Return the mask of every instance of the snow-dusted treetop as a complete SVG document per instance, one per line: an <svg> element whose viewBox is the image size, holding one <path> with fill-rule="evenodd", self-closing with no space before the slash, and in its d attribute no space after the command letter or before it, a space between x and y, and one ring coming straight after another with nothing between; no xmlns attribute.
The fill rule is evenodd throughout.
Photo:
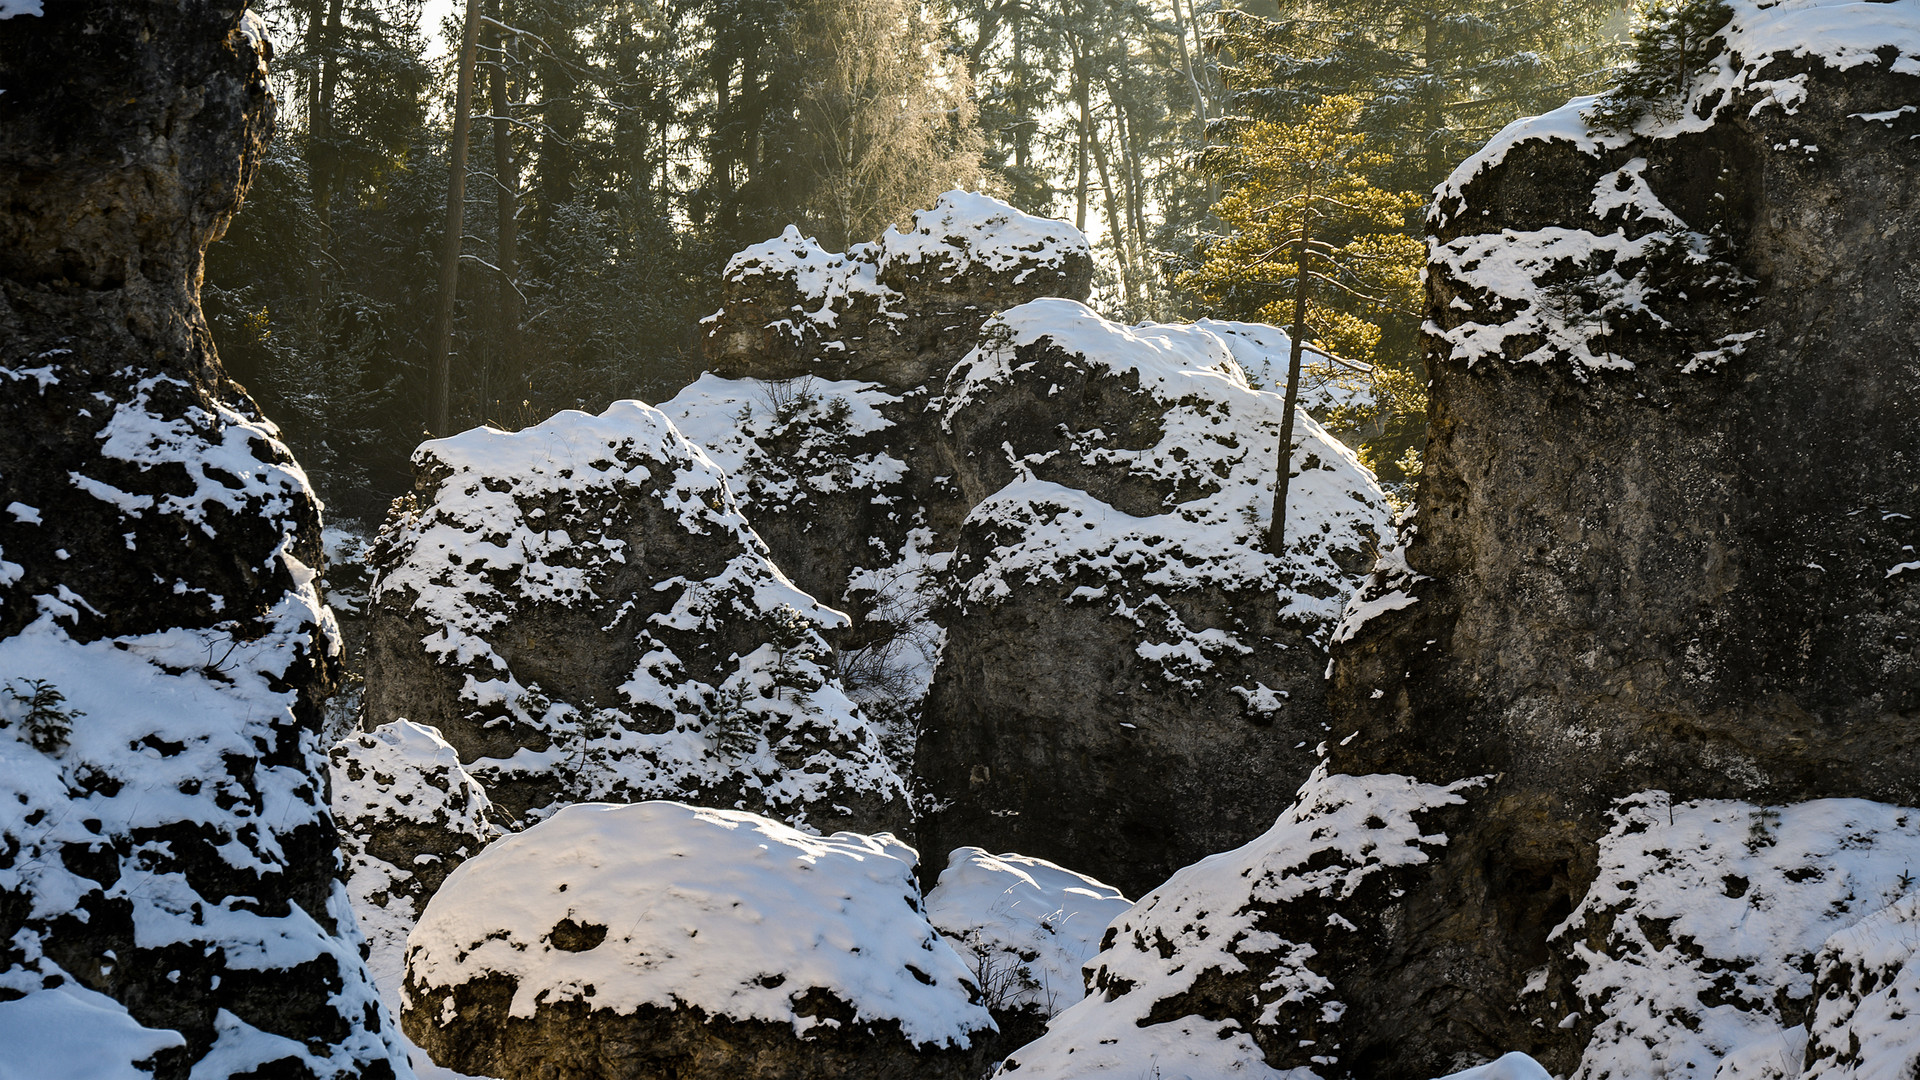
<svg viewBox="0 0 1920 1080"><path fill-rule="evenodd" d="M1532 141L1564 141L1589 154L1624 145L1636 136L1662 138L1707 128L1745 90L1767 95L1758 103L1745 103L1753 113L1772 104L1791 112L1805 96L1805 75L1775 80L1762 78L1777 57L1814 58L1839 71L1878 62L1897 74L1920 75L1920 3L1915 0L1727 0L1733 16L1718 38L1724 44L1718 56L1692 78L1678 113L1643 117L1630 132L1610 133L1595 130L1586 119L1597 98L1582 96L1547 114L1514 121L1459 166L1435 190L1434 224L1443 224L1458 208L1463 189L1476 177L1500 163L1515 146Z"/></svg>
<svg viewBox="0 0 1920 1080"><path fill-rule="evenodd" d="M967 968L922 914L913 874L917 853L888 834L811 836L757 815L659 801L630 805L578 804L531 828L502 840L460 866L430 903L410 941L407 992L412 1004L429 988L451 987L495 973L516 980L511 1016L531 1017L542 1002L585 1000L595 1009L627 1014L643 1006L700 1008L712 1016L790 1024L800 1036L827 1021L795 1011L796 1002L817 988L854 1008L857 1023L897 1021L906 1039L921 1046L967 1046L977 1032L993 1029Z"/></svg>

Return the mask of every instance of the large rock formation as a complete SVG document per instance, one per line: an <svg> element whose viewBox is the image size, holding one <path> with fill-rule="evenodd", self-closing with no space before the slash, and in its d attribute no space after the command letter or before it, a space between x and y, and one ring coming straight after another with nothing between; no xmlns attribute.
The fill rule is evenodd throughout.
<svg viewBox="0 0 1920 1080"><path fill-rule="evenodd" d="M966 966L926 920L913 878L915 853L889 836L810 836L756 815L653 802L628 806L578 805L487 849L461 866L433 899L412 938L408 956L406 1029L441 1065L509 1080L615 1076L667 1080L969 1080L984 1064L974 1046L994 1029Z"/></svg>
<svg viewBox="0 0 1920 1080"><path fill-rule="evenodd" d="M1177 868L1264 832L1304 778L1328 729L1321 697L1327 635L1390 528L1384 497L1364 467L1308 417L1294 452L1288 554L1278 559L1262 548L1278 454L1282 396L1251 389L1227 344L1212 331L1176 326L1121 327L1068 300L1041 300L1002 313L948 382L943 420L956 479L971 507L945 578L947 642L923 719L918 771L937 804L922 826L923 844L934 849L968 842L1074 864L1134 892L1152 888Z"/></svg>
<svg viewBox="0 0 1920 1080"><path fill-rule="evenodd" d="M261 27L236 1L118 2L0 3L0 442L0 1016L9 1062L45 1075L126 1076L139 1061L156 1076L393 1077L408 1070L368 978L345 894L317 745L320 703L334 683L337 639L311 584L320 558L318 507L302 473L247 396L223 375L198 302L204 248L225 230L274 126Z"/></svg>
<svg viewBox="0 0 1920 1080"><path fill-rule="evenodd" d="M952 481L939 427L938 398L949 370L977 343L980 326L997 310L1047 295L1084 299L1091 288L1092 259L1086 238L1067 223L1028 215L988 196L952 190L915 217L914 226L842 253L829 253L794 230L734 255L725 272L723 308L710 318L703 349L711 372L661 406L678 427L722 464L744 513L797 584L851 615L851 626L835 635L840 671L856 701L888 722L910 757L913 725L933 669L941 632L930 619L930 571L940 565L967 508Z"/></svg>
<svg viewBox="0 0 1920 1080"><path fill-rule="evenodd" d="M416 453L417 491L397 504L377 544L365 722L371 726L404 718L437 727L510 821L535 821L563 803L665 797L758 810L816 829L898 827L908 822L904 784L880 748L874 728L825 669L831 654L819 631L846 621L791 584L740 515L719 468L653 408L625 400L598 417L569 411L514 434L483 428L424 444Z"/></svg>
<svg viewBox="0 0 1920 1080"><path fill-rule="evenodd" d="M1428 280L1432 434L1410 544L1387 557L1335 636L1329 770L1370 786L1395 773L1466 800L1419 815L1423 854L1330 913L1277 902L1297 888L1221 880L1191 898L1192 920L1120 936L1098 962L1119 976L1020 1058L1057 1077L1100 1073L1064 1051L1109 1030L1122 1048L1183 1027L1211 1026L1256 1046L1232 1057L1252 1074L1300 1068L1322 1077L1422 1078L1521 1049L1558 1075L1798 1076L1792 1039L1805 1036L1821 939L1912 887L1904 863L1914 812L1874 805L1790 853L1781 837L1810 799L1850 796L1910 805L1920 800L1920 645L1915 642L1915 508L1920 505L1920 330L1907 311L1920 286L1914 265L1920 30L1909 5L1735 1L1711 62L1619 132L1594 127L1584 102L1508 129L1440 189ZM1854 1014L1871 1036L1888 1002L1845 961L1829 964L1813 1059L1826 1075L1867 1075L1830 1036ZM1709 931L1762 916L1781 931L1758 942ZM1893 852L1866 871L1841 858L1854 843ZM1637 865L1627 856L1655 829L1675 842ZM1245 993L1247 985L1299 988L1292 1000ZM1877 972L1901 972L1898 957L1874 957ZM1142 912L1176 899L1175 879ZM1279 878L1312 881L1312 861ZM1836 937L1836 955L1867 955ZM1314 824L1333 843L1344 825Z"/></svg>

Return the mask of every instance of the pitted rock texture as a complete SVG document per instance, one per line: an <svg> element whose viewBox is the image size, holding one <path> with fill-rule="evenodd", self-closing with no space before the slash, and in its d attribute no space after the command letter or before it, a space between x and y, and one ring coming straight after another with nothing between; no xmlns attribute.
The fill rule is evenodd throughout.
<svg viewBox="0 0 1920 1080"><path fill-rule="evenodd" d="M437 727L508 820L526 824L571 801L664 797L757 810L815 829L903 827L909 820L903 782L880 748L875 728L831 675L831 651L819 633L846 620L790 583L741 516L719 468L654 408L625 400L598 417L570 411L514 434L484 428L424 444L416 453L416 492L398 501L371 555L376 568L367 678L367 724L407 719Z"/></svg>
<svg viewBox="0 0 1920 1080"><path fill-rule="evenodd" d="M982 345L956 368L947 388L944 422L956 480L971 507L942 580L946 646L923 719L917 769L939 807L922 824L922 844L935 851L967 842L1075 865L1130 892L1144 892L1184 865L1259 835L1290 800L1329 731L1321 697L1326 641L1345 601L1391 528L1382 493L1352 455L1305 415L1295 452L1287 557L1271 557L1262 547L1279 447L1282 396L1252 389L1221 336L1192 326L1121 327L1068 300L1041 300L1007 311L985 325Z"/></svg>
<svg viewBox="0 0 1920 1080"><path fill-rule="evenodd" d="M1041 296L1087 298L1093 265L1087 240L1068 223L1027 215L991 197L954 190L915 216L914 226L842 253L829 253L795 230L737 253L726 268L723 308L709 319L704 348L711 372L660 406L678 427L725 467L734 496L781 566L804 590L850 615L850 625L831 634L847 691L887 726L904 762L911 756L912 732L936 662L940 632L930 616L930 572L947 558L966 510L939 432L938 400L949 370L977 343L980 325L997 311Z"/></svg>
<svg viewBox="0 0 1920 1080"><path fill-rule="evenodd" d="M1386 948L1399 965L1370 995L1349 999L1359 1037L1346 1051L1386 1076L1428 1076L1460 1054L1526 1050L1557 1074L1573 1068L1588 1028L1510 1008L1533 969L1566 963L1545 938L1591 883L1606 806L1637 791L1779 803L1846 795L1908 805L1920 802L1920 575L1913 571L1920 534L1920 328L1909 314L1920 283L1911 255L1920 214L1918 120L1898 109L1916 98L1912 41L1899 5L1739 6L1720 64L1698 77L1677 119L1650 118L1631 136L1590 132L1573 107L1491 147L1443 188L1429 273L1430 444L1404 573L1376 585L1372 599L1395 598L1336 650L1331 703L1339 729L1360 734L1331 751L1336 769L1399 772L1436 782L1487 774L1500 812L1457 836L1412 904L1445 914L1439 927L1411 922ZM1784 36L1801 55L1770 51Z"/></svg>
<svg viewBox="0 0 1920 1080"><path fill-rule="evenodd" d="M0 432L0 817L0 1005L57 1039L49 1065L79 1075L118 1075L138 1061L157 1076L393 1077L408 1067L369 978L344 889L317 744L321 703L337 681L337 637L312 584L320 559L318 503L273 427L221 370L198 300L204 247L222 234L257 166L275 120L261 24L235 3L72 2L0 20Z"/></svg>

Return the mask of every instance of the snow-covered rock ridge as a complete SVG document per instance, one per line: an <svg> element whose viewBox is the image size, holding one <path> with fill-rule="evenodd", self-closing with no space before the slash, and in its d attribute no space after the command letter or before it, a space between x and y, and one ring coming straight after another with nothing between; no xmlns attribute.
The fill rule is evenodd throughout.
<svg viewBox="0 0 1920 1080"><path fill-rule="evenodd" d="M397 505L377 544L367 698L370 724L406 718L438 727L497 805L521 821L536 820L566 802L667 796L767 812L812 828L905 823L904 787L867 720L832 676L822 631L846 620L791 584L739 513L720 468L654 408L624 400L598 416L569 411L514 434L484 428L425 444L416 452L417 492Z"/></svg>

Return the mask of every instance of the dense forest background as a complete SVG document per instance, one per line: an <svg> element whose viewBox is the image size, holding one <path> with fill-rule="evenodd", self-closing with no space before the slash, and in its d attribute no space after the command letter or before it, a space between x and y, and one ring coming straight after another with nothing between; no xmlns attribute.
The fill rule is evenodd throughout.
<svg viewBox="0 0 1920 1080"><path fill-rule="evenodd" d="M1399 206L1385 242L1378 219L1316 222L1313 240L1330 270L1311 309L1310 338L1374 369L1378 414L1355 419L1369 462L1390 482L1416 468L1424 405L1417 344L1420 206L1453 165L1505 123L1605 85L1629 22L1616 0L1251 0L1239 9L1211 0L481 0L426 28L419 0L265 0L261 13L274 33L281 128L239 219L209 254L204 299L227 368L261 400L313 475L334 516L373 521L407 484L407 456L429 427L429 370L439 328L462 20L474 12L473 81L451 332L451 426L523 427L565 407L597 409L616 397L661 400L698 373L698 319L718 306L720 272L731 253L795 223L831 250L870 240L953 185L990 191L1024 210L1072 219L1092 237L1101 263L1095 305L1120 320L1214 317L1284 322L1298 265L1286 252L1294 162L1338 132L1346 180Z"/></svg>

